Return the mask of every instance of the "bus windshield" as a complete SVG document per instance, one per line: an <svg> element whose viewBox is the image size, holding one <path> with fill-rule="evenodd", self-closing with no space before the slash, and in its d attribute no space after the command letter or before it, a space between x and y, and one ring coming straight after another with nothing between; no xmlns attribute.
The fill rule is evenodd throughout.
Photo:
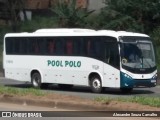
<svg viewBox="0 0 160 120"><path fill-rule="evenodd" d="M155 56L153 47L152 43L147 38L145 41L143 37L143 40L139 39L135 38L137 39L128 40L127 42L126 37L123 42L123 38L121 42L121 43L120 47L121 45L121 57L122 67L132 72L136 72L140 71L142 72L143 70L143 72L153 69L156 65L155 60Z"/></svg>

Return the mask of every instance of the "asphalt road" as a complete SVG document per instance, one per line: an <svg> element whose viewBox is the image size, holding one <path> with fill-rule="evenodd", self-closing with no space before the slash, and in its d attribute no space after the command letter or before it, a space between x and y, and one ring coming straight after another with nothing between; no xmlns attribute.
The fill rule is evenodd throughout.
<svg viewBox="0 0 160 120"><path fill-rule="evenodd" d="M63 90L57 87L57 85L52 85L47 89L45 89L45 91L50 92L58 93L60 94L71 95L80 97L89 99L93 99L99 97L124 97L141 96L151 96L149 97L153 96L160 97L160 86L157 86L153 88L135 88L132 93L128 94L122 94L120 90L118 89L109 89L109 88L105 90L106 91L100 94L93 93L91 92L89 87L76 86L69 90ZM2 77L0 79L0 85L11 86L11 87L22 88L22 89L24 88L28 88L32 87L30 83L26 83L13 80L6 79Z"/></svg>

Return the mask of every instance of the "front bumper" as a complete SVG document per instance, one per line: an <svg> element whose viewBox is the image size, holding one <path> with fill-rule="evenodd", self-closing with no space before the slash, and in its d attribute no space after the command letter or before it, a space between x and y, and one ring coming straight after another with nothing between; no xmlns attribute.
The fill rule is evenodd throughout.
<svg viewBox="0 0 160 120"><path fill-rule="evenodd" d="M157 78L143 79L134 79L127 75L128 74L122 73L121 74L121 78L120 87L123 88L133 88L148 87L155 87L157 84Z"/></svg>

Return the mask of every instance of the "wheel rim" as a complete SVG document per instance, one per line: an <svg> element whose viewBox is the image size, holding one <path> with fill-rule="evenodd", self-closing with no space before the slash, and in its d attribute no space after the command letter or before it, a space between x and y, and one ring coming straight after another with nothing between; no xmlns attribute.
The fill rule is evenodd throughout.
<svg viewBox="0 0 160 120"><path fill-rule="evenodd" d="M39 80L40 82L39 76L38 78L37 76L33 78L33 85L36 87L40 86L39 85Z"/></svg>
<svg viewBox="0 0 160 120"><path fill-rule="evenodd" d="M96 78L93 82L93 86L96 90L97 89L101 88L101 82L97 79Z"/></svg>

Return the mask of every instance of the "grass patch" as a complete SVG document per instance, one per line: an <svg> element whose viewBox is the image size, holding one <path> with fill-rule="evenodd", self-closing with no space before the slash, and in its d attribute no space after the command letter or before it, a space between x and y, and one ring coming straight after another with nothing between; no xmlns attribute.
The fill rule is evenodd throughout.
<svg viewBox="0 0 160 120"><path fill-rule="evenodd" d="M46 95L46 93L38 89L31 88L27 88L23 89L10 87L0 86L0 94L16 95L24 96L27 95L42 96Z"/></svg>
<svg viewBox="0 0 160 120"><path fill-rule="evenodd" d="M106 98L102 97L99 97L95 98L95 101L104 103L108 103L108 104L114 99L112 98L106 97L108 98L104 97Z"/></svg>
<svg viewBox="0 0 160 120"><path fill-rule="evenodd" d="M160 107L160 97L153 97L139 96L133 96L135 97L127 98L112 98L106 97L108 98L101 97L95 98L95 101L104 103L108 103L112 101L128 102L134 103L138 103L144 105L148 105L154 107Z"/></svg>
<svg viewBox="0 0 160 120"><path fill-rule="evenodd" d="M160 107L160 97L152 97L138 96L134 96L136 97L128 98L129 103L130 102L139 103L143 105L147 105L155 107ZM123 101L123 100L122 99L122 101Z"/></svg>

